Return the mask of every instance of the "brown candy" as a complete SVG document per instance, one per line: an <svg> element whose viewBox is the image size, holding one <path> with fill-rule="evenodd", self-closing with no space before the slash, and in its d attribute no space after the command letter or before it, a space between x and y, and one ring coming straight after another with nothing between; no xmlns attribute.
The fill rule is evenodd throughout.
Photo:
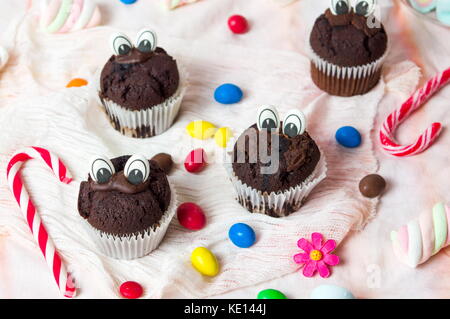
<svg viewBox="0 0 450 319"><path fill-rule="evenodd" d="M160 153L156 155L151 159L151 160L157 163L161 169L163 169L166 174L170 174L169 173L173 165L173 161L171 155L164 153Z"/></svg>
<svg viewBox="0 0 450 319"><path fill-rule="evenodd" d="M125 176L123 171L120 171L112 176L108 183L102 184L96 183L92 183L92 189L95 191L115 191L127 194L136 194L145 191L149 186L150 179L144 182L136 185L130 183Z"/></svg>
<svg viewBox="0 0 450 319"><path fill-rule="evenodd" d="M368 175L361 180L359 184L359 189L362 195L369 198L374 198L380 195L384 190L386 186L386 182L383 177L377 174L370 174L372 175Z"/></svg>
<svg viewBox="0 0 450 319"><path fill-rule="evenodd" d="M152 52L146 53L140 51L135 48L134 48L126 55L120 55L116 56L116 62L121 64L125 64L142 63L146 62L153 54Z"/></svg>
<svg viewBox="0 0 450 319"><path fill-rule="evenodd" d="M353 15L353 12L351 12L347 14L334 15L331 11L330 9L327 9L325 13L325 15L329 22L331 26L343 26L348 25L351 23Z"/></svg>

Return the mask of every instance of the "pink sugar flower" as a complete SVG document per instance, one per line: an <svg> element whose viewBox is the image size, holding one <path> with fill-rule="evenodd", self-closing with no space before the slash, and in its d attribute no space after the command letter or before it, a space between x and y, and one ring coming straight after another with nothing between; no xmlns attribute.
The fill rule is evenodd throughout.
<svg viewBox="0 0 450 319"><path fill-rule="evenodd" d="M304 264L303 273L304 277L312 277L315 273L317 269L321 277L326 278L330 276L330 271L327 265L334 266L339 264L339 257L330 253L336 248L336 244L335 240L327 240L323 245L323 235L319 233L312 233L311 237L312 243L303 238L298 241L298 247L304 251L304 253L296 254L294 257L294 261L298 264Z"/></svg>

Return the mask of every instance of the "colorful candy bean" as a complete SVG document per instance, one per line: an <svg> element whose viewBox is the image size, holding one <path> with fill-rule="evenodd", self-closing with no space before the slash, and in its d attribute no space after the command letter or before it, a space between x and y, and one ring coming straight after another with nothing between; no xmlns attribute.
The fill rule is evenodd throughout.
<svg viewBox="0 0 450 319"><path fill-rule="evenodd" d="M287 297L281 292L277 290L273 289L265 289L267 290L263 290L258 293L257 299L287 299Z"/></svg>
<svg viewBox="0 0 450 319"><path fill-rule="evenodd" d="M141 285L139 283L132 281L128 281L121 284L121 285L119 289L120 293L124 298L131 299L136 299L141 297L143 293L143 289Z"/></svg>
<svg viewBox="0 0 450 319"><path fill-rule="evenodd" d="M254 231L249 225L242 223L237 223L232 226L229 230L228 234L231 241L238 247L242 248L246 248L250 247L254 244L256 240L256 236Z"/></svg>
<svg viewBox="0 0 450 319"><path fill-rule="evenodd" d="M234 15L228 18L228 26L231 31L236 34L242 34L247 32L248 30L248 23L246 18L241 15Z"/></svg>
<svg viewBox="0 0 450 319"><path fill-rule="evenodd" d="M188 202L180 205L177 210L177 217L180 224L184 227L191 230L199 230L203 228L206 224L206 217L202 209L194 203Z"/></svg>
<svg viewBox="0 0 450 319"><path fill-rule="evenodd" d="M192 137L198 139L204 140L213 137L217 130L216 126L213 124L209 122L201 120L197 120L199 121L193 121L189 123L186 127L186 132Z"/></svg>
<svg viewBox="0 0 450 319"><path fill-rule="evenodd" d="M231 137L233 137L233 133L230 128L226 127L221 127L223 128L218 129L214 137L216 143L219 147L226 148L229 140L230 140Z"/></svg>
<svg viewBox="0 0 450 319"><path fill-rule="evenodd" d="M361 136L358 130L353 127L349 126L344 126L337 130L335 137L338 143L345 147L350 148L355 148L361 145Z"/></svg>
<svg viewBox="0 0 450 319"><path fill-rule="evenodd" d="M217 275L219 271L219 264L214 254L208 249L204 247L198 247L192 252L191 257L191 262L193 266L197 271L206 276L213 277Z"/></svg>
<svg viewBox="0 0 450 319"><path fill-rule="evenodd" d="M190 172L191 173L197 173L201 171L206 167L207 163L207 156L205 151L201 148L193 150L189 153L185 160L184 164L186 171Z"/></svg>
<svg viewBox="0 0 450 319"><path fill-rule="evenodd" d="M66 86L66 88L79 87L85 86L88 85L88 81L87 81L84 79L78 78L74 78L76 79L72 79Z"/></svg>
<svg viewBox="0 0 450 319"><path fill-rule="evenodd" d="M226 83L221 85L217 87L214 93L214 98L218 103L225 104L232 104L237 103L242 99L243 93L242 91L237 85L229 83Z"/></svg>

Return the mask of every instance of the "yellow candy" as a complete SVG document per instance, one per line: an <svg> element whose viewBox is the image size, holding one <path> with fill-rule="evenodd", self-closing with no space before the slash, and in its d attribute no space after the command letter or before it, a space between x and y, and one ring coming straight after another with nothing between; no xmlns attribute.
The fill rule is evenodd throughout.
<svg viewBox="0 0 450 319"><path fill-rule="evenodd" d="M198 247L192 252L191 257L191 262L195 269L204 275L212 277L217 275L219 271L219 265L217 260L215 256L211 251L204 247Z"/></svg>
<svg viewBox="0 0 450 319"><path fill-rule="evenodd" d="M220 147L224 148L226 147L229 140L233 135L232 131L227 127L223 127L219 129L218 129L214 136L216 144Z"/></svg>
<svg viewBox="0 0 450 319"><path fill-rule="evenodd" d="M212 123L205 121L200 120L198 121L194 121L189 123L186 128L187 133L192 137L195 138L204 140L213 137L215 133L217 128Z"/></svg>

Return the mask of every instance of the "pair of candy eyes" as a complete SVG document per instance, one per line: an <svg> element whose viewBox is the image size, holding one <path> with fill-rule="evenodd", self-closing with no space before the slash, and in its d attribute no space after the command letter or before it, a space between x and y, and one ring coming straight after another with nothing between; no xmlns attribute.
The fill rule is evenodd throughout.
<svg viewBox="0 0 450 319"><path fill-rule="evenodd" d="M306 129L306 119L304 115L300 110L294 109L289 112L283 121L283 134L284 134L290 137L294 137L300 135L304 133ZM267 130L274 131L278 130L280 125L279 116L277 110L273 107L269 106L267 107L262 107L258 112L258 118L257 125L259 130Z"/></svg>
<svg viewBox="0 0 450 319"><path fill-rule="evenodd" d="M354 6L356 14L364 16L370 16L373 12L375 8L376 0L358 0ZM331 8L330 8L334 15L346 14L350 12L351 5L350 4L350 0L331 0Z"/></svg>
<svg viewBox="0 0 450 319"><path fill-rule="evenodd" d="M124 168L124 174L127 179L131 184L136 185L143 183L148 179L150 172L150 167L149 162L144 156L140 155L134 155L128 159ZM91 161L90 176L95 182L99 184L103 184L108 183L116 172L113 164L107 157L103 156L98 156Z"/></svg>
<svg viewBox="0 0 450 319"><path fill-rule="evenodd" d="M154 51L157 45L157 36L153 31L149 30L142 30L138 35L136 43L137 47L136 48L140 51L144 53L148 53ZM113 51L115 55L125 55L129 53L132 49L133 45L130 39L126 36L120 33L116 33L111 38L111 46Z"/></svg>

